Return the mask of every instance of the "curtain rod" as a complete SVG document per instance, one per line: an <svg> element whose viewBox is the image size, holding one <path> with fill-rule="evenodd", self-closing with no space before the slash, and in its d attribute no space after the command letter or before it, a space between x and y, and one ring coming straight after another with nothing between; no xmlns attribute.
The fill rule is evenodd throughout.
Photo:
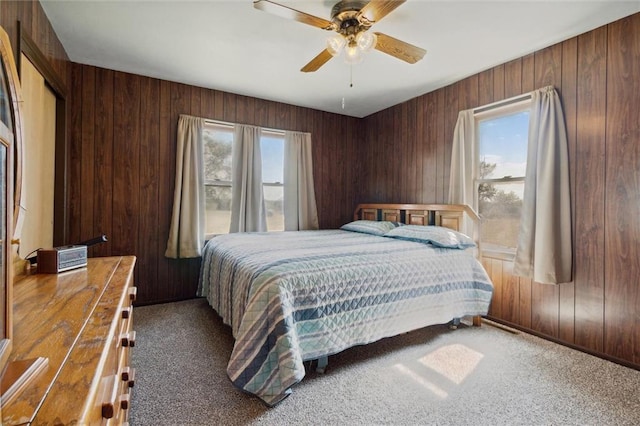
<svg viewBox="0 0 640 426"><path fill-rule="evenodd" d="M477 114L491 110L497 108L509 105L523 101L531 99L532 95L530 91L527 93L523 94L499 101L472 109L473 113Z"/></svg>
<svg viewBox="0 0 640 426"><path fill-rule="evenodd" d="M205 119L205 123L208 124L218 125L228 127L233 127L236 123L232 123L218 120L210 119ZM280 135L284 135L285 131L284 130L268 128L261 127L262 130L268 133L270 133Z"/></svg>

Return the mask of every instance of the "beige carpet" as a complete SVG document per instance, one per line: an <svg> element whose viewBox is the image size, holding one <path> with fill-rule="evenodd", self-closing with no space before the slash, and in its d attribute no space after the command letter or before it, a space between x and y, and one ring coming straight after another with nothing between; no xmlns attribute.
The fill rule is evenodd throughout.
<svg viewBox="0 0 640 426"><path fill-rule="evenodd" d="M227 378L225 370L233 343L230 331L202 298L182 302L136 308L134 321L137 337L133 358L136 375L130 418L131 425L373 425L377 424L400 425L640 425L640 372L523 333L513 334L485 323L481 328L465 327L453 331L444 326L435 326L345 351L329 358L329 368L324 376L310 371L303 381L294 387L293 394L274 408L268 408L257 399L236 389Z"/></svg>

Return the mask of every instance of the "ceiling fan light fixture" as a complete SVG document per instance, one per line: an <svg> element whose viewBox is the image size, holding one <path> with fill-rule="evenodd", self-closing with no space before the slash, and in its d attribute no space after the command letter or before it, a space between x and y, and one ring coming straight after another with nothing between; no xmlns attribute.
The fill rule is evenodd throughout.
<svg viewBox="0 0 640 426"><path fill-rule="evenodd" d="M362 62L363 58L363 54L362 50L358 47L357 43L349 43L344 49L345 54L344 57L345 63L353 65Z"/></svg>
<svg viewBox="0 0 640 426"><path fill-rule="evenodd" d="M357 33L356 40L357 46L364 52L368 52L372 50L375 46L377 42L377 36L373 33L371 33L364 31Z"/></svg>
<svg viewBox="0 0 640 426"><path fill-rule="evenodd" d="M342 35L338 34L328 38L327 41L327 49L332 56L338 56L344 48L346 43L346 39Z"/></svg>

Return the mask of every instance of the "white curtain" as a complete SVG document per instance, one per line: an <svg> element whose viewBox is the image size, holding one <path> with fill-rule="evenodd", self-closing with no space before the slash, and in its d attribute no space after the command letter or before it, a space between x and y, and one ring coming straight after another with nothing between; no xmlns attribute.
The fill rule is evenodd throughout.
<svg viewBox="0 0 640 426"><path fill-rule="evenodd" d="M171 258L191 258L201 256L201 251L204 244L205 224L205 199L202 131L205 121L204 119L185 115L180 115L178 122L177 137L176 170L173 210L168 242L165 256Z"/></svg>
<svg viewBox="0 0 640 426"><path fill-rule="evenodd" d="M535 281L543 283L561 283L571 281L572 269L572 252L571 217L567 138L562 106L558 95L553 87L549 86L532 92L532 104L530 116L528 149L523 201L522 216L513 274L531 278Z"/></svg>
<svg viewBox="0 0 640 426"><path fill-rule="evenodd" d="M311 135L307 133L286 131L284 145L284 229L287 231L319 229L314 187L312 157Z"/></svg>
<svg viewBox="0 0 640 426"><path fill-rule="evenodd" d="M465 204L469 206L475 206L475 191L474 178L477 173L476 144L475 137L475 120L473 110L465 110L459 112L458 118L454 131L450 174L450 178L448 202L451 204ZM461 231L470 236L474 236L473 222L464 217L461 229Z"/></svg>
<svg viewBox="0 0 640 426"><path fill-rule="evenodd" d="M262 232L267 230L266 221L266 210L264 201L262 181L262 167L260 141L261 131L260 127L235 124L232 154L232 202L230 232Z"/></svg>

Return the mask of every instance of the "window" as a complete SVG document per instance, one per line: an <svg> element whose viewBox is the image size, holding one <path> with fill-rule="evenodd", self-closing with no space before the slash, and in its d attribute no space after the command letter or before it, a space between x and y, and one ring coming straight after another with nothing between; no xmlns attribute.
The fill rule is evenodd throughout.
<svg viewBox="0 0 640 426"><path fill-rule="evenodd" d="M205 205L205 227L207 235L228 234L231 220L232 170L233 125L209 124L203 129L204 153ZM284 134L278 132L263 130L261 140L263 189L267 216L267 230L272 231L280 231L284 229L283 196Z"/></svg>
<svg viewBox="0 0 640 426"><path fill-rule="evenodd" d="M476 114L479 159L478 174L475 181L477 190L477 210L483 219L480 238L484 251L498 253L509 256L514 254L517 245L521 214L526 167L530 101L526 101Z"/></svg>

